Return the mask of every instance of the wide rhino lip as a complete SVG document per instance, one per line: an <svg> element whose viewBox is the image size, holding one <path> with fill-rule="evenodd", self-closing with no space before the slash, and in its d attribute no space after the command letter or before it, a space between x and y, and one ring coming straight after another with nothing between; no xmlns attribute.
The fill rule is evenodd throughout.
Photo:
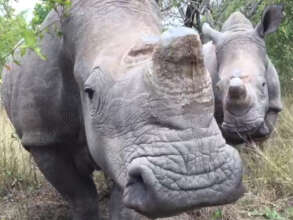
<svg viewBox="0 0 293 220"><path fill-rule="evenodd" d="M206 172L196 174L176 172L166 165L163 169L153 165L154 161L158 162L164 159L164 157L180 157L183 155L161 155L143 156L133 159L127 167L128 173L127 183L124 188L123 195L123 201L126 207L133 209L142 214L148 217L155 218L172 216L185 211L201 207L219 205L230 203L235 201L241 197L244 192L244 188L242 184L242 162L238 152L230 146L225 144L221 149L218 156L223 160L216 162L212 158L199 162L206 165ZM167 181L162 181L163 178L168 179L170 176L177 180L172 183ZM202 166L195 161L194 166Z"/></svg>
<svg viewBox="0 0 293 220"><path fill-rule="evenodd" d="M258 117L253 120L250 121L243 124L232 123L228 123L224 121L221 126L221 130L224 137L232 144L239 144L245 142L250 142L251 140L262 141L266 139L269 135L271 133L267 132L262 132L263 129L265 125L265 121L264 117Z"/></svg>
<svg viewBox="0 0 293 220"><path fill-rule="evenodd" d="M270 131L266 129L265 128L265 123L262 123L260 126L253 130L253 132L249 131L251 132L226 132L222 130L224 136L229 144L234 145L245 143L262 142L263 142L270 137L271 131ZM265 129L265 132L264 134L263 129ZM245 145L248 146L250 145Z"/></svg>

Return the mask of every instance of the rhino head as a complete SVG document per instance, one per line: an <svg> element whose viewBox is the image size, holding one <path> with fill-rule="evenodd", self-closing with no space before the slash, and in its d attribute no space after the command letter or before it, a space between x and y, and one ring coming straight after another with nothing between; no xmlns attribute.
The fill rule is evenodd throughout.
<svg viewBox="0 0 293 220"><path fill-rule="evenodd" d="M213 95L210 77L204 65L199 35L191 29L185 28L177 28L164 33L153 46L153 50L150 54L150 58L138 65L131 68L120 78L114 78L101 67L94 67L84 84L84 91L83 95L85 124L88 143L92 156L96 162L119 186L123 194L123 201L125 206L150 217L170 216L193 208L227 203L234 201L240 197L243 191L241 183L242 165L238 152L226 144L216 123L213 115L214 109ZM130 55L142 53L146 53L145 48L129 52Z"/></svg>
<svg viewBox="0 0 293 220"><path fill-rule="evenodd" d="M44 174L53 185L70 203L73 213L73 219L86 220L98 219L97 195L91 176L94 167L101 170L114 181L109 209L110 219L128 220L137 219L138 212L153 218L173 215L190 209L233 202L242 195L242 163L237 150L227 145L214 118L214 99L211 80L204 63L202 48L199 36L194 30L186 28L174 28L162 34L161 21L157 4L151 0L73 0L70 12L57 26L63 33L62 38L56 37L56 26L49 28L41 43L43 53L49 58L46 62L31 52L22 59L22 66L14 65L12 71L5 75L3 95L4 104L23 145L30 151ZM55 24L60 15L54 11L49 14L44 27Z"/></svg>
<svg viewBox="0 0 293 220"><path fill-rule="evenodd" d="M213 44L206 45L212 48L205 54L208 65L207 65L213 79L214 89L216 100L216 106L215 115L225 137L229 143L237 144L253 140L262 140L268 137L271 133L275 124L277 116L282 108L280 94L280 84L278 75L266 52L265 40L265 36L270 33L276 31L283 17L282 11L284 7L276 5L268 7L264 12L260 23L254 28L250 21L239 12L233 13L224 24L221 33L213 29L207 24L204 24L203 29L204 34L212 39ZM211 62L213 56L213 52L215 61Z"/></svg>

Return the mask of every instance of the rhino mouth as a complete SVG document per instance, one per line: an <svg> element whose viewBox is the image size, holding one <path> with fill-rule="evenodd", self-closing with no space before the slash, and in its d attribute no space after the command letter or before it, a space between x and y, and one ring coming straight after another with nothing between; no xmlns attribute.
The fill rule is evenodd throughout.
<svg viewBox="0 0 293 220"><path fill-rule="evenodd" d="M261 140L265 138L268 134L261 133L262 129L260 128L264 127L264 117L260 117L253 120L247 121L244 123L235 122L233 123L224 121L221 126L222 134L223 132L224 137L235 141L232 143L239 142L251 142L252 138L254 140Z"/></svg>
<svg viewBox="0 0 293 220"><path fill-rule="evenodd" d="M137 211L148 217L154 218L171 216L191 209L205 206L225 204L236 200L243 194L243 187L241 182L242 170L242 164L238 152L230 146L226 145L219 147L219 151L212 152L212 148L206 149L202 152L196 154L195 151L187 153L182 149L192 148L192 144L196 150L196 140L154 146L163 149L171 148L176 149L177 153L157 154L142 155L132 160L127 167L128 173L127 183L124 188L123 201L126 206Z"/></svg>
<svg viewBox="0 0 293 220"><path fill-rule="evenodd" d="M264 122L264 118L263 117L259 117L252 120L243 122L238 122L236 119L234 123L232 122L226 122L224 121L221 126L223 130L233 133L246 133L248 134L253 133L257 130L262 126Z"/></svg>

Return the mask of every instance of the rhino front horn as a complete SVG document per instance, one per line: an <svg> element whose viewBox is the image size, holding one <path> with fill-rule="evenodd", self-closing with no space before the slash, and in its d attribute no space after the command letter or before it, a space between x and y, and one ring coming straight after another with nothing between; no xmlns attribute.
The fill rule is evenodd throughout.
<svg viewBox="0 0 293 220"><path fill-rule="evenodd" d="M190 28L182 27L176 27L178 28L173 28L163 33L153 55L153 77L156 82L157 83L162 85L166 83L171 82L175 85L168 85L173 91L180 88L180 83L185 82L184 88L188 87L187 84L192 82L193 79L198 75L204 75L206 71L204 64L201 41L198 33L194 30Z"/></svg>
<svg viewBox="0 0 293 220"><path fill-rule="evenodd" d="M164 33L162 35L153 55L152 70L152 79L153 83L156 87L156 94L160 91L165 95L175 97L177 96L181 101L183 96L190 100L192 95L201 93L204 97L205 89L209 86L210 80L209 75L205 67L204 62L201 43L199 35L195 30L184 27L180 27L171 29Z"/></svg>

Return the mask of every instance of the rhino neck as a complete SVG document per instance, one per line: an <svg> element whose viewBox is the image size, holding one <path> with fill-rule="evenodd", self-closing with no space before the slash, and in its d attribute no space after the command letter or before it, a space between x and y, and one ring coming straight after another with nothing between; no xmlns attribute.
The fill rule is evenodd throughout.
<svg viewBox="0 0 293 220"><path fill-rule="evenodd" d="M99 66L104 70L111 73L114 77L125 72L125 68L123 64L123 60L131 50L146 37L151 36L158 36L161 31L161 22L158 9L154 2L146 0L138 1L108 1L94 0L82 2L78 0L74 2L72 11L70 16L64 23L64 27L66 35L64 36L65 46L67 50L72 51L71 55L75 66L75 72L77 80L79 84L83 83L91 71L95 66Z"/></svg>

